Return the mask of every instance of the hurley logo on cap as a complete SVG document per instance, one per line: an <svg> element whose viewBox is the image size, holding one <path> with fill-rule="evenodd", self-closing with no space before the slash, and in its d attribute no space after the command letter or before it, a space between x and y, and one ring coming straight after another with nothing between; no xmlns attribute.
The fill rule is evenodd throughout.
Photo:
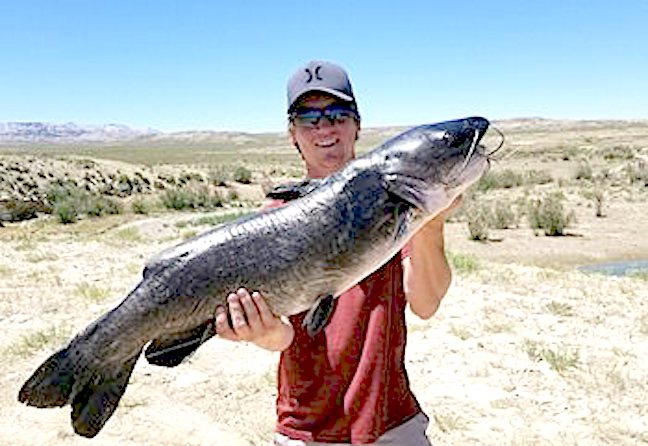
<svg viewBox="0 0 648 446"><path fill-rule="evenodd" d="M306 83L310 83L313 79L314 76L318 81L319 80L323 80L324 79L320 77L319 72L321 68L321 65L319 65L315 68L314 72L315 74L313 75L310 68L305 68L304 72L305 71L308 75L308 80L307 78Z"/></svg>

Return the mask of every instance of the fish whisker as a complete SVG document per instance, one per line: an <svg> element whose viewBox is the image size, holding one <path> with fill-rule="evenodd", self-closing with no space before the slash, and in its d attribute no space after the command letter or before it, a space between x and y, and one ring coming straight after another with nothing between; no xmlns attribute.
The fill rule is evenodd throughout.
<svg viewBox="0 0 648 446"><path fill-rule="evenodd" d="M496 127L492 126L489 130L492 130L497 133L500 137L500 141L497 147L488 152L485 153L488 159L494 161L499 162L508 159L517 153L517 149L504 151L504 153L500 153L500 151L503 147L506 139L504 133ZM497 154L500 156L493 156Z"/></svg>

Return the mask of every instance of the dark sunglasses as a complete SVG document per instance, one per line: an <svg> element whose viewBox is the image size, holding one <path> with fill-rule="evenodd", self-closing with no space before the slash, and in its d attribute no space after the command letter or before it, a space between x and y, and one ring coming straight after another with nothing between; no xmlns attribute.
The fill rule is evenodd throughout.
<svg viewBox="0 0 648 446"><path fill-rule="evenodd" d="M290 116L290 120L297 126L305 128L315 128L320 122L322 118L326 118L331 125L338 124L343 124L352 118L357 118L357 114L355 110L348 105L336 104L332 104L322 109L310 108L297 108Z"/></svg>

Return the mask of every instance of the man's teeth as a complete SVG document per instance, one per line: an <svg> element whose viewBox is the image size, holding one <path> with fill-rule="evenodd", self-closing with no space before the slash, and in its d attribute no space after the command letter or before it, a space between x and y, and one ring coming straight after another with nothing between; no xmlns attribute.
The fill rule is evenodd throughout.
<svg viewBox="0 0 648 446"><path fill-rule="evenodd" d="M319 142L318 143L317 145L322 147L326 147L334 145L336 141L334 140L328 140Z"/></svg>

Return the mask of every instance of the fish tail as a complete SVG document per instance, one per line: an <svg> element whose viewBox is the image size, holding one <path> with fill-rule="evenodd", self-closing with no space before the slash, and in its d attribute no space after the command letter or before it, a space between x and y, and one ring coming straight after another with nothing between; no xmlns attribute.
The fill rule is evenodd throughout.
<svg viewBox="0 0 648 446"><path fill-rule="evenodd" d="M24 384L19 392L18 400L28 405L42 408L47 407L59 407L67 404L74 384L74 375L72 362L68 357L69 349L63 349L49 357L32 375Z"/></svg>
<svg viewBox="0 0 648 446"><path fill-rule="evenodd" d="M124 393L140 352L121 364L98 368L83 364L80 348L74 341L68 348L63 349L49 357L32 375L19 390L18 400L31 406L40 407L61 407L69 403L72 407L72 425L77 434L90 438L96 435L112 415Z"/></svg>
<svg viewBox="0 0 648 446"><path fill-rule="evenodd" d="M92 438L98 433L117 408L118 404L126 389L130 377L140 352L110 372L103 371L93 376L74 397L72 403L72 424L76 433L85 437Z"/></svg>

